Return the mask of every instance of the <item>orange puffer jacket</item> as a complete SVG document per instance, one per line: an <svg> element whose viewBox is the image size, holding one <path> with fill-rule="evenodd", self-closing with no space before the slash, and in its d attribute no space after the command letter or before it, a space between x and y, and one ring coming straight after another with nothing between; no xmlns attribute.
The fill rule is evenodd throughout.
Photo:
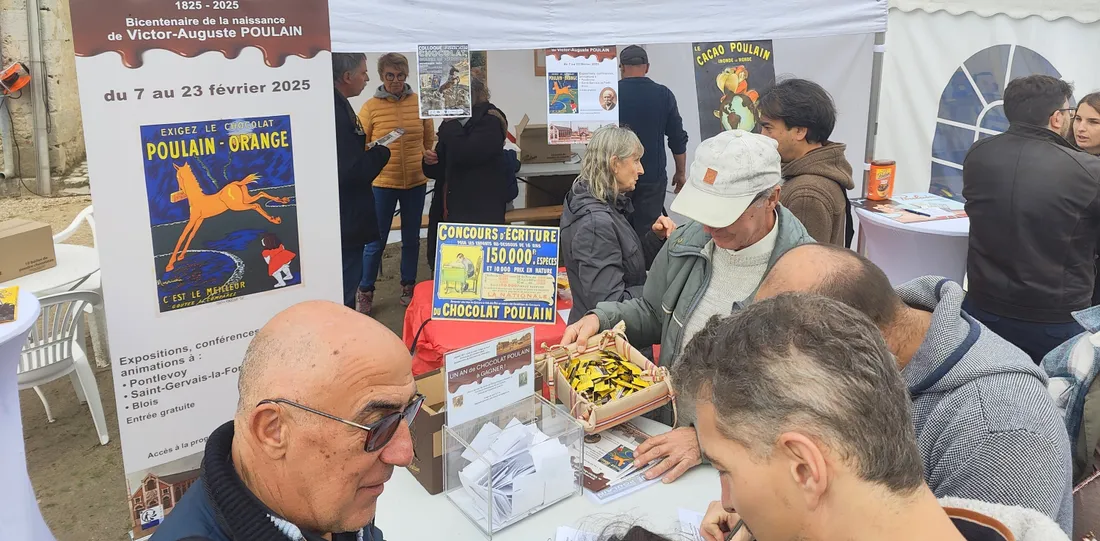
<svg viewBox="0 0 1100 541"><path fill-rule="evenodd" d="M421 120L419 116L418 99L416 93L408 92L399 100L392 95L380 88L373 97L366 101L359 112L359 117L367 136L368 142L379 139L399 127L405 129L407 133L390 145L391 158L381 173L373 180L373 186L381 188L408 189L428 183L422 168L423 150L433 148L435 141L434 122L430 119Z"/></svg>

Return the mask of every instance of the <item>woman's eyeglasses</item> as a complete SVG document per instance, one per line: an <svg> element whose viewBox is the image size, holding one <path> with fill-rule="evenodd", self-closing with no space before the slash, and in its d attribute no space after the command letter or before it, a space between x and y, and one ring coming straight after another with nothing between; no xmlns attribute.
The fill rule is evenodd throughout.
<svg viewBox="0 0 1100 541"><path fill-rule="evenodd" d="M391 82L396 81L403 82L407 80L408 74L404 73L397 74L390 72L384 74L384 79Z"/></svg>
<svg viewBox="0 0 1100 541"><path fill-rule="evenodd" d="M340 422L367 432L368 434L364 444L364 450L369 453L375 452L385 447L396 433L402 419L410 426L421 407L425 397L418 392L412 402L405 407L403 411L390 413L377 421L366 425L362 425L306 406L289 400L280 398L261 400L257 406L270 403L289 405L326 418Z"/></svg>

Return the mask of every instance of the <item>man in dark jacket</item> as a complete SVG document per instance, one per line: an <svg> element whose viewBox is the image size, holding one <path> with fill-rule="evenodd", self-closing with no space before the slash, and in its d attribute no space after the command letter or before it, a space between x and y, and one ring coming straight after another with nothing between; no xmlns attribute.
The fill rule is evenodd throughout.
<svg viewBox="0 0 1100 541"><path fill-rule="evenodd" d="M369 80L365 55L358 53L332 53L332 59L335 94L335 128L336 132L343 275L344 305L354 309L356 291L363 274L363 250L366 245L380 238L377 221L372 185L374 178L382 171L390 157L390 149L381 145L366 149L366 135L355 111L347 99L361 94Z"/></svg>
<svg viewBox="0 0 1100 541"><path fill-rule="evenodd" d="M207 440L200 477L155 530L153 541L382 541L382 534L374 525L377 500L395 467L407 467L414 456L409 426L424 398L416 393L409 353L398 337L376 321L331 302L313 301L294 306L277 315L258 332L249 346L240 370L238 407L234 419L217 428Z"/></svg>
<svg viewBox="0 0 1100 541"><path fill-rule="evenodd" d="M1084 330L1074 320L1070 313L1090 307L1096 273L1095 257L1100 230L1100 160L1076 149L1065 138L1070 131L1072 86L1051 76L1034 75L1010 81L1005 90L1004 112L1011 125L1006 133L975 142L965 159L963 195L970 222L968 261L969 288L964 309L995 332L1025 351L1037 364L1051 350Z"/></svg>
<svg viewBox="0 0 1100 541"><path fill-rule="evenodd" d="M667 182L665 140L674 157L675 171L672 181L676 194L680 192L686 181L686 151L688 136L678 110L675 96L671 90L647 77L649 62L647 52L636 44L623 49L620 55L622 78L619 83L619 115L620 125L629 128L637 134L644 148L642 163L645 172L641 176L634 191L630 195L634 208L630 221L639 238L644 238L663 211Z"/></svg>

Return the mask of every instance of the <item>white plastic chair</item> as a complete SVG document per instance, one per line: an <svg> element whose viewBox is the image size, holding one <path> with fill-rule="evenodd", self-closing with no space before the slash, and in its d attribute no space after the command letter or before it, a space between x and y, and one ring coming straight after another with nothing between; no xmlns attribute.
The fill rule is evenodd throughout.
<svg viewBox="0 0 1100 541"><path fill-rule="evenodd" d="M27 341L24 345L18 369L18 384L20 390L33 388L42 402L49 422L55 422L50 407L39 386L66 376L70 377L79 402L88 404L101 445L106 445L109 440L101 399L96 381L84 348L84 310L90 305L100 302L98 293L86 291L75 291L40 298L41 313L31 330Z"/></svg>
<svg viewBox="0 0 1100 541"><path fill-rule="evenodd" d="M109 353L106 335L106 323L101 300L99 304L86 306L85 312L95 317L91 323L90 329L96 354L96 364L101 368L109 366ZM63 243L67 240L86 222L92 234L93 248L98 249L98 241L93 206L88 206L80 212L66 228L53 236L53 243L58 244ZM92 291L102 295L101 271L96 271L83 282L75 286L76 290ZM61 292L64 290L44 292L48 294ZM74 286L66 286L65 291L72 290Z"/></svg>

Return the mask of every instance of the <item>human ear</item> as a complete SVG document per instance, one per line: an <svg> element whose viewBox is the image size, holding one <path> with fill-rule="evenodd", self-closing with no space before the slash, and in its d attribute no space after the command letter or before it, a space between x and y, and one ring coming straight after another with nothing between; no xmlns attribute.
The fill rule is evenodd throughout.
<svg viewBox="0 0 1100 541"><path fill-rule="evenodd" d="M829 473L828 466L823 450L819 447L818 443L804 434L789 432L780 435L776 443L777 455L787 461L789 473L792 482L797 491L803 498L808 509L813 509L821 505L829 484Z"/></svg>
<svg viewBox="0 0 1100 541"><path fill-rule="evenodd" d="M796 127L791 130L793 130L795 139L799 141L805 141L808 134L808 129L805 127Z"/></svg>
<svg viewBox="0 0 1100 541"><path fill-rule="evenodd" d="M286 449L289 438L289 427L286 422L283 410L275 403L266 403L255 408L247 418L248 425L246 429L260 451L265 454L271 459L281 459L286 453Z"/></svg>

